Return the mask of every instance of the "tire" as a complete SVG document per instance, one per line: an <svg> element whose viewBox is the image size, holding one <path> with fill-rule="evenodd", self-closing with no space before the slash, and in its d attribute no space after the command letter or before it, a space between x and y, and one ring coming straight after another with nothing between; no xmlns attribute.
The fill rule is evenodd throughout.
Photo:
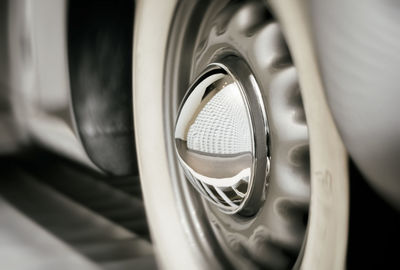
<svg viewBox="0 0 400 270"><path fill-rule="evenodd" d="M4 83L10 87L9 96L5 100L8 104L16 135L13 136L18 146L37 144L81 163L100 172L116 175L133 175L137 173L136 158L133 137L132 92L132 56L134 1L84 1L57 1L41 0L32 2L24 0L20 1L4 1L6 26L4 46L7 50L9 60L3 64L8 73Z"/></svg>
<svg viewBox="0 0 400 270"><path fill-rule="evenodd" d="M307 156L309 152L310 163L305 162L309 174L308 178L311 191L306 203L305 226L297 236L301 239L300 246L286 250L282 240L274 241L276 235L261 235L261 242L269 246L266 250L277 252L279 259L274 258L263 260L263 253L247 247L245 243L258 243L252 238L244 238L243 242L234 242L240 251L232 249L225 233L218 233L214 223L209 221L211 212L220 217L229 219L232 226L236 226L233 216L226 217L198 195L185 180L175 154L173 140L173 128L179 102L183 96L174 90L174 76L181 76L190 66L181 66L169 63L176 60L190 41L190 35L196 35L194 31L178 32L173 27L183 27L180 23L185 15L189 21L201 20L203 15L208 13L192 7L205 7L212 3L179 3L175 1L138 1L135 20L134 71L134 120L138 159L144 199L153 240L160 266L169 269L278 268L329 269L343 269L345 264L348 218L348 189L347 156L327 106L312 44L306 14L306 7L299 2L287 1L272 1L269 10L281 28L297 72L308 131ZM298 213L299 207L287 204L289 217L285 222L296 219L291 213ZM190 16L181 11L190 5L195 12ZM173 43L175 30L181 37L181 43ZM153 24L156 17L158 24ZM270 255L266 251L265 258ZM268 203L268 199L262 203Z"/></svg>

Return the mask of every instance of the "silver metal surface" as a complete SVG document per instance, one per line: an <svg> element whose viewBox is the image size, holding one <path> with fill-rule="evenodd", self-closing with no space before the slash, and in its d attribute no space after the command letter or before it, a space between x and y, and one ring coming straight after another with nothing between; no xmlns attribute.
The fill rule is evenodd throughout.
<svg viewBox="0 0 400 270"><path fill-rule="evenodd" d="M266 142L268 127L262 99L257 99L260 94L257 84L246 88L242 84L241 79L235 77L224 64L211 64L199 77L190 88L185 97L180 108L175 128L175 145L179 160L187 178L202 195L226 213L235 213L247 206L247 214L253 214L258 210L254 206L259 205L261 198L252 198L255 182L259 183L258 187L264 190L265 182L267 177L269 160ZM240 65L240 77L246 79L254 77L244 65ZM238 58L229 58L226 62L239 62ZM265 131L255 136L255 129ZM256 128L254 121L260 126ZM261 171L255 171L261 167ZM249 201L252 205L250 210Z"/></svg>

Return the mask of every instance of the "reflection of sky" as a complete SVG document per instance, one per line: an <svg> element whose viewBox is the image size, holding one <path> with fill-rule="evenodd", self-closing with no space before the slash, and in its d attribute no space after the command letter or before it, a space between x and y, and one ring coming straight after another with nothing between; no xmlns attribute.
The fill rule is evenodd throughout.
<svg viewBox="0 0 400 270"><path fill-rule="evenodd" d="M193 123L188 130L187 139L187 145L189 149L214 154L233 154L247 152L251 152L251 131L246 106L240 91L235 84L231 83L218 92L204 107L200 112Z"/></svg>

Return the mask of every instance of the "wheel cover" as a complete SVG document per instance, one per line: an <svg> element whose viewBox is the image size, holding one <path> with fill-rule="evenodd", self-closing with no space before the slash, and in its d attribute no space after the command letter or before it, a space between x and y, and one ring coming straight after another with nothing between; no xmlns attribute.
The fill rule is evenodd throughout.
<svg viewBox="0 0 400 270"><path fill-rule="evenodd" d="M251 207L246 208L246 202L235 205L216 205L207 201L219 201L216 197L203 201L185 180L181 172L176 182L183 197L181 203L186 205L188 218L202 228L200 233L202 240L221 249L219 260L229 262L237 268L270 267L283 269L291 267L299 256L306 230L310 192L309 180L308 135L305 116L295 70L278 25L263 4L256 1L245 3L222 1L217 3L182 3L178 7L170 38L165 79L165 112L170 120L166 126L166 133L173 134L173 124L177 114L177 105L182 100L186 101L193 89L183 98L184 92L192 83L199 84L197 77L202 77L212 64L223 65L228 72L242 74L235 62L247 67L255 83L244 88L247 93L258 93L269 125L259 120L263 118L258 115L252 119L251 132L255 134L253 129L265 130L264 139L257 141L257 145L265 151L258 152L257 165L263 164L261 180L253 181L260 184L255 188L250 184L250 193L255 190L257 194L245 197L252 199ZM185 173L204 197L223 194L204 190L205 185L198 185L192 173ZM171 168L177 168L177 157L172 155ZM194 212L201 212L200 217L189 214ZM244 75L238 82L244 84L243 79ZM253 104L249 110L254 110ZM264 146L259 145L264 140ZM259 134L255 138L263 136Z"/></svg>

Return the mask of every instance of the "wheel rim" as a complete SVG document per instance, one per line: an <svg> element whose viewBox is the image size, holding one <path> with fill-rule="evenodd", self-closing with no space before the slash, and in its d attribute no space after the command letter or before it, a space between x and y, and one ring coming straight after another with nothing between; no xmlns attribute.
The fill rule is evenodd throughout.
<svg viewBox="0 0 400 270"><path fill-rule="evenodd" d="M173 149L173 137L169 138L170 166L177 176L175 182L178 201L182 204L186 218L195 225L195 240L199 246L212 247L219 260L239 268L244 267L262 267L285 268L291 267L299 256L306 230L310 192L309 177L308 137L305 117L295 71L279 27L263 4L256 1L244 4L223 1L216 3L182 3L178 7L172 29L168 49L165 79L164 110L167 117L166 134L172 134L179 103L183 98L185 91L210 64L223 62L228 58L240 59L248 66L259 86L271 130L266 149L271 157L271 164L264 163L265 167L271 167L270 172L264 176L269 188L262 189L261 196L257 197L260 207L250 213L229 215L224 211L200 198L184 178Z"/></svg>

